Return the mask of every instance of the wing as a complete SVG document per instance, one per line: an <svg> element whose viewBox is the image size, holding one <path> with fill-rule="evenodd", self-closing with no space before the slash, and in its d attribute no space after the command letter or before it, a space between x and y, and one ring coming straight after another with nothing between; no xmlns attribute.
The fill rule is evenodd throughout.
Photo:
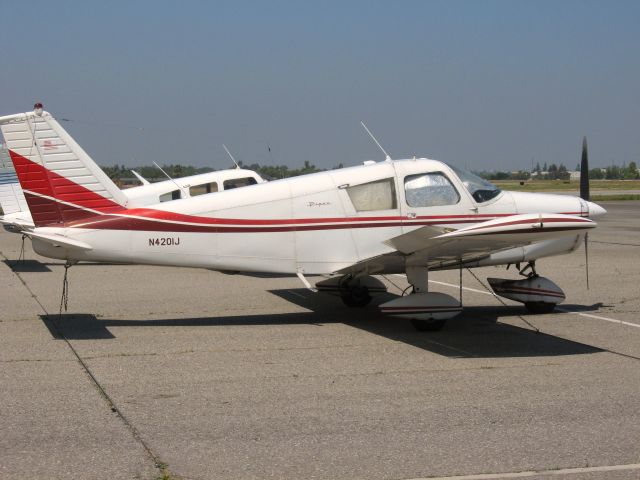
<svg viewBox="0 0 640 480"><path fill-rule="evenodd" d="M341 270L337 273L367 273L404 271L405 265L420 265L441 269L484 258L494 253L543 241L572 236L595 227L596 223L588 219L576 216L557 214L523 214L504 217L476 224L459 230L443 233L432 227L422 227L383 242L395 250L386 254L364 260Z"/></svg>

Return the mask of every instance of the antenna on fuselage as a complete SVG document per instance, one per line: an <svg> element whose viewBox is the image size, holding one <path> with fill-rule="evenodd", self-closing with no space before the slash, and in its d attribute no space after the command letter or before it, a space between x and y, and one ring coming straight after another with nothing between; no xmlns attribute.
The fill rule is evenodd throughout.
<svg viewBox="0 0 640 480"><path fill-rule="evenodd" d="M240 169L241 168L238 163L224 143L223 146L223 147L226 152L232 160L236 166L236 169Z"/></svg>
<svg viewBox="0 0 640 480"><path fill-rule="evenodd" d="M385 149L382 146L376 138L371 132L363 121L360 122L360 123L368 134L373 140L381 151L385 154L385 160L388 161L392 161L392 159Z"/></svg>
<svg viewBox="0 0 640 480"><path fill-rule="evenodd" d="M177 186L180 191L184 193L184 189L166 172L154 161L153 160L153 164L170 180Z"/></svg>

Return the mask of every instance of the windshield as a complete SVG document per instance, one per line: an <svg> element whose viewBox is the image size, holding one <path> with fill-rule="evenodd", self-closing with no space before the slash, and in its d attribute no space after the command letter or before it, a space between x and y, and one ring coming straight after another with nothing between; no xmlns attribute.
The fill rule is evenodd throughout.
<svg viewBox="0 0 640 480"><path fill-rule="evenodd" d="M464 185L478 203L484 203L494 198L500 194L501 190L491 183L470 172L455 166L447 164L458 176Z"/></svg>

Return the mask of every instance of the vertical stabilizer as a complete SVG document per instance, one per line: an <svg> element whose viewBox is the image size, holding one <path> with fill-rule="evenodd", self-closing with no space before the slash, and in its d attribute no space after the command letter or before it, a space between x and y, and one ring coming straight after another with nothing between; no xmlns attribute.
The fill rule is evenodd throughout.
<svg viewBox="0 0 640 480"><path fill-rule="evenodd" d="M37 103L35 111L26 113L0 117L0 127L36 226L57 225L98 214L121 210L126 203L126 197L112 181L49 113L41 110Z"/></svg>

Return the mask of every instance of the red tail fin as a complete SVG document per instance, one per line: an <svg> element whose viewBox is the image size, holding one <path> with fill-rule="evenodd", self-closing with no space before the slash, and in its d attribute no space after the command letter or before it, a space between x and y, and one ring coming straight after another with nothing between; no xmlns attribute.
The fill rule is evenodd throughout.
<svg viewBox="0 0 640 480"><path fill-rule="evenodd" d="M0 117L0 128L4 137L19 180L36 226L60 226L76 220L123 209L126 203L126 197L89 156L48 112L37 111Z"/></svg>

